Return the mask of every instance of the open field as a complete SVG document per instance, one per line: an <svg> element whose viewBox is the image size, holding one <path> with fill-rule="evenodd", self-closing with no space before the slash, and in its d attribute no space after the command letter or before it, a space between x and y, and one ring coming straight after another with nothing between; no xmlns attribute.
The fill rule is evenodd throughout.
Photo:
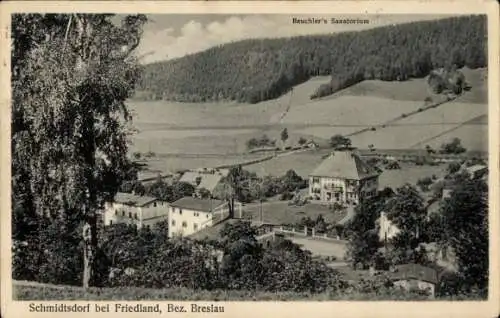
<svg viewBox="0 0 500 318"><path fill-rule="evenodd" d="M422 178L428 177L432 177L434 175L439 178L439 177L444 175L447 165L442 165L432 166L426 165L422 166L418 166L406 163L400 163L401 169L399 170L384 170L379 178L379 189L383 189L386 187L390 187L394 189L408 183L415 185L418 180Z"/></svg>
<svg viewBox="0 0 500 318"><path fill-rule="evenodd" d="M424 78L402 82L364 81L331 96L311 101L309 97L319 85L328 81L329 77L317 77L297 86L290 92L276 99L251 105L231 102L209 103L179 103L164 101L141 102L131 101L130 105L134 113L134 123L140 132L133 137L131 151L147 152L152 151L158 155L150 162L150 169L164 171L218 166L255 158L246 154L246 141L266 134L272 139L280 140L280 131L285 127L289 130L289 144L295 144L300 137L313 139L321 144L326 144L331 136L338 134L350 134L363 129L379 125L398 117L398 120L382 127L351 136L353 146L366 149L371 143L378 149L423 149L427 143L435 148L454 137L461 138L465 148L476 151L487 151L487 117L485 69L473 70L463 69L465 75L473 89L456 100L405 118L400 115L415 111L424 106L424 98L430 95ZM306 177L322 159L314 155L303 153L274 159L247 168L262 175L270 174L281 175L291 168Z"/></svg>
<svg viewBox="0 0 500 318"><path fill-rule="evenodd" d="M407 101L395 100L370 96L349 96L340 96L334 99L314 101L302 105L292 106L284 121L285 124L303 123L304 124L320 123L335 126L340 126L351 125L365 127L375 125L396 117L400 114L414 111L423 106L424 102Z"/></svg>
<svg viewBox="0 0 500 318"><path fill-rule="evenodd" d="M479 124L480 125L469 124L471 125L464 125L457 127L451 131L447 131L443 134L439 134L416 145L422 148L427 144L435 149L439 149L443 143L449 142L455 137L460 139L462 144L467 150L474 151L488 151L488 126Z"/></svg>
<svg viewBox="0 0 500 318"><path fill-rule="evenodd" d="M447 139L452 139L455 134L454 128L465 126L474 126L474 140L463 140L462 144L468 149L475 150L487 150L487 144L476 143L475 140L484 140L487 135L487 125L482 125L465 123L473 119L488 113L487 105L479 104L469 104L454 102L450 102L433 109L428 110L400 120L384 128L380 128L375 131L370 131L351 137L353 145L358 147L365 148L371 143L377 148L409 148L438 136L446 132ZM426 146L422 143L421 148Z"/></svg>
<svg viewBox="0 0 500 318"><path fill-rule="evenodd" d="M147 168L151 171L162 171L168 173L172 173L181 170L193 169L207 167L217 167L223 165L228 165L240 163L266 157L262 154L244 154L246 155L224 156L198 155L174 155L162 156L155 158L151 158L147 160Z"/></svg>
<svg viewBox="0 0 500 318"><path fill-rule="evenodd" d="M272 175L277 176L284 175L287 171L292 169L299 175L304 178L308 177L310 173L314 170L314 168L322 162L322 156L327 152L321 151L307 151L309 152L296 153L255 164L247 166L244 169L254 172L260 176Z"/></svg>
<svg viewBox="0 0 500 318"><path fill-rule="evenodd" d="M336 223L345 217L347 213L344 211L330 211L327 206L316 204L307 204L303 206L289 206L287 201L274 201L272 202L265 202L262 204L263 220L265 222L276 224L294 224L298 222L304 217L308 217L314 220L320 215L322 215L327 223ZM258 203L254 203L243 206L243 217L248 219L249 218L256 221L260 221L260 207Z"/></svg>
<svg viewBox="0 0 500 318"><path fill-rule="evenodd" d="M431 98L437 96L429 90L425 79L412 79L407 81L399 82L394 81L390 82L375 80L367 80L352 86L324 99L329 99L344 95L361 96L372 96L397 100L422 101L428 96ZM459 102L470 103L478 103L487 104L487 87L488 85L486 75L488 69L482 68L473 70L466 68L460 69L465 76L466 80L472 87L470 92L459 98Z"/></svg>
<svg viewBox="0 0 500 318"><path fill-rule="evenodd" d="M346 242L342 241L327 241L296 236L292 237L287 237L287 239L300 246L305 250L309 250L313 256L321 256L325 257L332 256L336 257L337 261L343 260L345 255L346 249Z"/></svg>

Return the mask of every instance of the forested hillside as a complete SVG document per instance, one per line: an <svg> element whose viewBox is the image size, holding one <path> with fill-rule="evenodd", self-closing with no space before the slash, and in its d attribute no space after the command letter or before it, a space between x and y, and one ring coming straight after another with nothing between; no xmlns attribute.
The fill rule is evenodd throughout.
<svg viewBox="0 0 500 318"><path fill-rule="evenodd" d="M318 75L332 75L332 82L322 86L311 98L328 95L366 79L377 79L387 81L424 77L433 69L455 64L459 67L466 66L472 69L487 66L487 29L485 16L463 16L427 22L419 22L383 27L364 31L314 36L274 39L245 40L216 47L178 59L146 65L136 96L140 99L164 99L191 102L222 100L232 100L253 103L278 97L288 91L292 87Z"/></svg>

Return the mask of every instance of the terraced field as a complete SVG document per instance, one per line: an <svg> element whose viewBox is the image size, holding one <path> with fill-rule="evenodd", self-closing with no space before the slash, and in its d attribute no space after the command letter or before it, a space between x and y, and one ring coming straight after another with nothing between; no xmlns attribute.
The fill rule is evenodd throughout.
<svg viewBox="0 0 500 318"><path fill-rule="evenodd" d="M363 129L367 131L351 136L354 147L365 148L372 144L378 149L422 149L428 144L435 148L454 137L460 138L467 149L482 151L487 150L487 115L485 70L463 70L473 89L456 100L409 116L403 116L424 107L423 98L431 95L423 78L404 82L365 81L324 99L310 101L309 97L319 85L328 81L328 77L315 78L295 87L293 91L277 99L256 104L218 103L190 104L166 102L129 102L135 114L134 123L140 132L133 137L131 151L152 151L162 156L151 165L171 170L194 168L202 166L214 166L246 160L246 141L254 137L258 138L264 134L279 141L282 129L286 127L289 133L289 143L294 145L300 137L311 138L323 144L327 143L329 138L336 134L348 135ZM307 175L321 158L305 154L271 160L248 168L260 174L281 174L292 168L302 175ZM398 120L382 127L378 126L399 117ZM373 126L377 126L376 131L370 130Z"/></svg>
<svg viewBox="0 0 500 318"><path fill-rule="evenodd" d="M447 141L455 136L454 128L458 128L466 122L479 116L487 114L488 110L487 105L477 104L470 104L455 102L449 102L434 109L430 109L418 114L404 118L393 124L384 128L351 137L354 146L365 148L372 143L376 148L385 149L401 149L417 147L424 148L426 144L425 142L443 134L441 141ZM481 130L481 126L488 127L485 125L480 125L474 124L475 130L470 130L475 137L462 140L462 143L467 149L482 150L486 150L482 144L477 141L485 138L488 135L483 133L487 130ZM436 146L436 142L432 145Z"/></svg>

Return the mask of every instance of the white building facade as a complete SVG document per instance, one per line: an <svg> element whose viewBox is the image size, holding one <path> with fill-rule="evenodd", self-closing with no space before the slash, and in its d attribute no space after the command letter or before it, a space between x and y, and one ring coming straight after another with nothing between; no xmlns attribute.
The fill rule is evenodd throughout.
<svg viewBox="0 0 500 318"><path fill-rule="evenodd" d="M184 197L170 204L168 215L169 222L168 231L168 236L169 238L177 236L187 236L195 233L203 229L214 225L226 219L229 215L229 211L227 203L219 200L211 199L203 199L192 197Z"/></svg>
<svg viewBox="0 0 500 318"><path fill-rule="evenodd" d="M123 223L137 226L138 228L147 227L152 227L159 222L166 221L168 216L168 203L152 197L144 196L139 196L134 194L124 193L118 193L113 202L107 203L106 202L104 214L104 225L107 226L120 223Z"/></svg>
<svg viewBox="0 0 500 318"><path fill-rule="evenodd" d="M336 203L343 204L345 203L355 205L359 203L361 199L376 195L378 188L378 173L371 167L362 161L359 156L349 151L336 151L324 160L309 176L309 194L313 200L319 201L323 203Z"/></svg>

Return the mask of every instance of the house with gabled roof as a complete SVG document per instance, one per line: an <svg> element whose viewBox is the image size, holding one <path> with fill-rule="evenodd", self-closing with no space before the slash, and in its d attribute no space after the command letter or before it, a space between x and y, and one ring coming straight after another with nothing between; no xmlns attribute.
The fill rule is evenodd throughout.
<svg viewBox="0 0 500 318"><path fill-rule="evenodd" d="M229 207L227 202L214 199L203 199L195 197L184 197L170 204L168 215L169 222L168 233L168 237L181 236L189 236L205 228L210 227L225 221L229 218ZM235 203L235 207L236 205L241 218L241 204Z"/></svg>
<svg viewBox="0 0 500 318"><path fill-rule="evenodd" d="M123 223L137 226L138 228L145 227L150 227L159 222L166 220L168 215L168 203L157 199L153 197L135 195L137 194L118 192L113 201L105 204L104 215L104 225L107 226L119 223Z"/></svg>
<svg viewBox="0 0 500 318"><path fill-rule="evenodd" d="M212 195L216 189L220 184L223 178L227 175L228 171L224 169L210 169L202 169L190 171L186 171L179 180L180 182L184 182L192 184L195 188L196 195L202 189L207 191Z"/></svg>
<svg viewBox="0 0 500 318"><path fill-rule="evenodd" d="M313 200L330 204L334 203L355 205L359 203L361 199L375 195L378 189L378 181L379 173L377 170L366 163L353 151L348 150L344 151L334 151L309 175L309 194Z"/></svg>
<svg viewBox="0 0 500 318"><path fill-rule="evenodd" d="M408 291L415 290L427 291L431 296L435 296L436 291L439 281L439 274L436 269L418 264L412 263L408 264L397 265L394 272L390 273L390 279L394 285Z"/></svg>

